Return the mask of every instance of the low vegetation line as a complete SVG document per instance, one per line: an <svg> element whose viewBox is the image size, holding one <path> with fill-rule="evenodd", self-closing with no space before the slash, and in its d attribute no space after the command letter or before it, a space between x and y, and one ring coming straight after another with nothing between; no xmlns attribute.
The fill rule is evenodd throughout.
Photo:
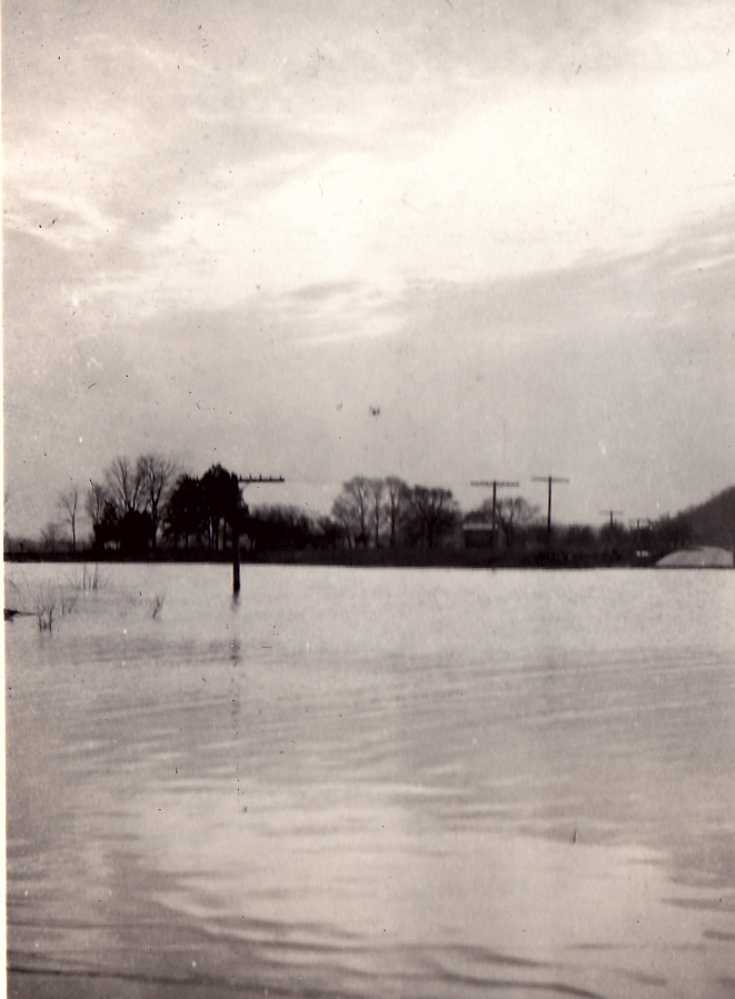
<svg viewBox="0 0 735 999"><path fill-rule="evenodd" d="M509 489L521 488L519 482L471 483L486 488L487 495L472 509L463 511L449 488L407 482L397 476L376 477L354 476L343 483L328 514L318 514L293 504L247 506L242 492L254 482L283 482L281 478L244 477L215 463L201 477L181 469L174 461L157 453L147 453L134 460L118 455L84 492L75 484L58 495L59 521L47 524L38 538L5 537L5 558L90 561L229 561L236 544L244 561L316 564L403 566L583 567L651 565L672 551L694 545L714 545L732 551L735 540L735 487L730 487L706 502L671 516L623 522L618 511L610 510L599 525L552 523L550 481L548 509ZM80 583L82 591L98 587L97 569L88 574L85 566ZM503 495L496 495L496 485L503 486Z"/></svg>

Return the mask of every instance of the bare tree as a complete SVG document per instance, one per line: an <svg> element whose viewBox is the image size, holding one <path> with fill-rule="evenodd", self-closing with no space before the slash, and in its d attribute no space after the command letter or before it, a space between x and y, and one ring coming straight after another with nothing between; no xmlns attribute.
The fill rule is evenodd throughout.
<svg viewBox="0 0 735 999"><path fill-rule="evenodd" d="M496 503L496 518L501 527L506 545L511 548L515 540L518 530L527 527L536 521L539 516L539 507L531 504L521 496L505 497Z"/></svg>
<svg viewBox="0 0 735 999"><path fill-rule="evenodd" d="M87 514L92 522L93 526L101 523L103 518L105 503L109 498L107 491L104 486L100 483L90 479L90 485L87 491L85 499L85 510Z"/></svg>
<svg viewBox="0 0 735 999"><path fill-rule="evenodd" d="M341 493L334 502L332 508L332 516L341 529L344 538L348 548L354 547L356 543L356 534L358 529L356 525L353 504Z"/></svg>
<svg viewBox="0 0 735 999"><path fill-rule="evenodd" d="M411 507L416 526L420 534L424 539L428 548L433 548L437 540L446 533L456 524L458 517L458 506L450 490L437 487L426 487L418 485L411 490Z"/></svg>
<svg viewBox="0 0 735 999"><path fill-rule="evenodd" d="M105 473L105 482L108 493L120 516L139 510L142 498L142 482L138 465L134 467L126 456L117 456L108 467Z"/></svg>
<svg viewBox="0 0 735 999"><path fill-rule="evenodd" d="M381 517L383 510L382 503L385 487L384 479L376 478L368 480L368 488L371 506L370 518L372 523L374 543L376 549L380 548L380 537Z"/></svg>
<svg viewBox="0 0 735 999"><path fill-rule="evenodd" d="M368 531L370 512L370 480L363 477L354 477L343 484L342 492L333 505L333 516L344 528L356 544L367 545L369 536Z"/></svg>
<svg viewBox="0 0 735 999"><path fill-rule="evenodd" d="M72 553L76 551L76 522L79 503L79 488L75 485L71 485L70 487L59 494L57 505L64 518L65 522L69 524L71 532Z"/></svg>
<svg viewBox="0 0 735 999"><path fill-rule="evenodd" d="M151 518L152 543L155 550L157 543L157 538L162 509L166 501L168 493L176 478L177 470L174 462L156 453L149 453L139 457L136 468L136 475L140 482L140 488L144 504Z"/></svg>
<svg viewBox="0 0 735 999"><path fill-rule="evenodd" d="M386 499L384 511L388 519L390 538L390 544L392 548L396 546L399 529L409 503L411 490L406 482L395 476L390 476L385 479Z"/></svg>

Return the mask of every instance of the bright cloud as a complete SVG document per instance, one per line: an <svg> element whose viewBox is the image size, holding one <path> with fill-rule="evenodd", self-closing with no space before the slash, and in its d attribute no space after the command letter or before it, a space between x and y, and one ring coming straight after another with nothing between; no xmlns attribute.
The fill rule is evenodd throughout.
<svg viewBox="0 0 735 999"><path fill-rule="evenodd" d="M621 94L619 81L608 78L586 83L524 88L516 97L471 102L444 134L405 143L385 124L386 141L396 138L389 157L358 148L323 152L306 149L249 158L247 148L231 148L225 160L173 179L164 201L169 213L152 232L128 216L130 246L138 256L138 267L116 275L89 275L87 293L123 295L133 311L137 299L147 314L154 290L163 309L183 297L193 305L228 306L245 300L263 288L276 295L318 281L361 279L385 291L417 278L448 278L461 281L568 265L589 253L617 253L650 246L683 222L731 204L735 153L735 107L728 98L735 83L735 59L710 72L688 76L630 75ZM108 235L113 221L104 214L106 202L81 175L76 195L76 217L87 220L90 238ZM49 207L70 200L67 169L48 194Z"/></svg>

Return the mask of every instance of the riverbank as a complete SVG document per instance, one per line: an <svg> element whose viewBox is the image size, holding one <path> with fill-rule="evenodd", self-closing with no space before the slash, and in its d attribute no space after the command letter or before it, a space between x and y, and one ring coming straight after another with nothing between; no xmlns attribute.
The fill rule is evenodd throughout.
<svg viewBox="0 0 735 999"><path fill-rule="evenodd" d="M626 568L652 565L655 560L654 556L636 557L617 551L589 552L555 548L496 553L483 549L343 549L331 550L317 549L246 552L241 553L241 565L255 564L314 565L376 568L580 568ZM201 550L181 551L163 549L153 553L124 556L118 552L86 550L75 552L6 552L3 559L8 562L57 562L86 564L91 563L134 563L231 564L231 552L210 552Z"/></svg>

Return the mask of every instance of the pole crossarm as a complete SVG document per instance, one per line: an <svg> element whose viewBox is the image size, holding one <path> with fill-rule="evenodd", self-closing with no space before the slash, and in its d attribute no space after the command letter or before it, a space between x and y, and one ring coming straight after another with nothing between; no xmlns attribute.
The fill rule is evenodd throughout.
<svg viewBox="0 0 735 999"><path fill-rule="evenodd" d="M238 482L242 484L259 483L283 483L286 481L284 477L280 476L245 475L247 476L238 476Z"/></svg>
<svg viewBox="0 0 735 999"><path fill-rule="evenodd" d="M488 487L494 487L498 488L503 487L518 487L521 483L514 481L490 480L477 480L469 482L471 486Z"/></svg>

